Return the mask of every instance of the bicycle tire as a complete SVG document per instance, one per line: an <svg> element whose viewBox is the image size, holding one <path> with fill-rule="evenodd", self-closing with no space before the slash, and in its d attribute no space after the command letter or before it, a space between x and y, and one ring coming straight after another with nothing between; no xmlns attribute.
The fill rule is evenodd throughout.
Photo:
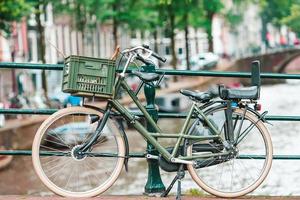
<svg viewBox="0 0 300 200"><path fill-rule="evenodd" d="M89 139L88 138L92 133L88 136L86 132L83 140L81 135L86 129L81 128L78 132L72 128L69 135L61 132L59 134L54 131L62 130L68 126L75 125L83 122L79 120L84 120L92 115L103 116L103 114L93 109L84 107L70 107L58 111L45 120L39 128L35 136L32 147L32 159L34 168L37 175L47 188L59 195L67 197L90 197L98 195L106 191L117 179L123 167L125 154L125 147L124 140L119 131L113 131L113 133L105 133L99 142L93 146L91 152L84 157L77 159L72 153L74 154L75 145L80 145L79 143ZM48 175L47 164L42 161L47 159L52 159L48 162L53 162L54 169L52 169L53 173L60 173L54 178L50 177L50 167ZM53 153L53 151L64 155L53 159L51 156L40 156L40 153ZM116 156L108 157L97 157L102 151L107 154L113 151ZM69 176L66 186L55 181L58 179L67 180L59 177ZM106 174L110 165L115 165L110 168L110 174ZM58 126L60 121L58 121L63 119L68 121L62 121L62 125ZM70 165L71 172L64 168ZM96 174L103 174L96 177L100 180L95 180ZM67 118L68 116L73 117L73 121L71 124L71 118ZM113 129L114 124L108 125L108 121L106 126L112 126ZM57 164L65 162L66 163L61 166ZM106 179L102 182L98 184L102 180L103 176ZM69 136L73 134L75 135L73 139ZM105 169L98 169L104 165ZM87 123L83 126L92 126ZM54 137L56 139L49 140ZM106 162L112 160L114 162ZM57 151L52 150L57 148ZM112 144L113 147L108 146ZM56 123L58 127L55 127Z"/></svg>
<svg viewBox="0 0 300 200"><path fill-rule="evenodd" d="M262 139L262 143L264 144L265 152L265 159L261 170L256 179L251 183L245 187L238 188L234 191L228 191L234 187L241 185L241 186L245 184L245 176L249 176L251 168L238 163L242 161L235 161L244 169L240 170L234 169L234 163L235 159L231 159L230 161L223 162L209 166L203 167L197 169L191 164L187 165L188 170L192 178L196 183L200 187L207 192L211 194L219 197L232 198L242 196L247 194L251 192L257 188L264 181L268 174L270 170L272 163L273 150L271 138L269 133L267 129L260 119L258 120L257 116L247 111L244 118L256 127ZM224 168L224 166L228 165L232 162L231 168L232 167L233 175L231 171L231 188L226 189L227 185L219 183L221 179L229 182L230 175L223 175L223 170L225 174L227 172ZM224 112L226 108L225 107L209 111L206 115L213 115L215 114L215 118L217 118L215 113L219 112ZM244 110L237 108L233 110L233 115L240 116L244 114ZM242 183L236 183L236 176L233 177L234 173L243 172L238 175L238 177L243 177L243 179L238 179L244 182ZM187 156L192 156L193 144L187 147ZM253 137L254 133L250 128L249 137L248 134L244 139ZM250 152L251 147L244 147L245 152ZM249 159L248 163L255 164L254 160ZM248 154L248 157L254 159L253 154L252 156ZM240 143L236 146L241 150L241 147L237 146L242 143ZM224 189L216 188L218 187L224 187ZM250 141L256 143L259 141ZM216 179L219 179L217 184ZM237 116L236 119L240 119ZM222 171L219 173L217 172Z"/></svg>

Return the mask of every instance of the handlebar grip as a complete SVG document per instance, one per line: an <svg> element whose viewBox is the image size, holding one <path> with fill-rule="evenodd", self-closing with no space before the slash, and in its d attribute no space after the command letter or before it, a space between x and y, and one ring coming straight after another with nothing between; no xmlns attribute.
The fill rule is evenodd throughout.
<svg viewBox="0 0 300 200"><path fill-rule="evenodd" d="M166 58L161 57L157 54L154 52L152 52L152 56L153 56L159 60L165 63L166 62Z"/></svg>
<svg viewBox="0 0 300 200"><path fill-rule="evenodd" d="M143 44L142 47L143 47L150 50L150 49L149 45Z"/></svg>
<svg viewBox="0 0 300 200"><path fill-rule="evenodd" d="M142 62L147 65L151 64L151 63L142 58L138 53L136 59L141 61Z"/></svg>
<svg viewBox="0 0 300 200"><path fill-rule="evenodd" d="M166 58L161 57L156 53L153 51L152 52L152 56L165 63L166 62ZM150 50L150 49L149 45L142 44L144 45L141 45L145 48Z"/></svg>

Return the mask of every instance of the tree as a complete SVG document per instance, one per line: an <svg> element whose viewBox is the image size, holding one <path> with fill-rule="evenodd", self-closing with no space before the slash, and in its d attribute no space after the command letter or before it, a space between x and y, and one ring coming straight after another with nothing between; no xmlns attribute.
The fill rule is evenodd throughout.
<svg viewBox="0 0 300 200"><path fill-rule="evenodd" d="M91 20L92 15L90 10L92 7L91 5L97 0L66 0L64 1L58 0L56 1L51 1L52 4L54 9L53 9L56 15L67 15L71 16L71 21L73 29L76 30L76 36L77 40L76 41L77 45L75 46L79 47L80 45L78 44L79 38L79 31L81 34L81 41L84 42L85 40L85 35L86 27L95 21ZM82 46L82 52L86 52L84 50L84 43ZM77 48L77 54L79 54L79 48Z"/></svg>
<svg viewBox="0 0 300 200"><path fill-rule="evenodd" d="M176 36L175 32L176 24L175 20L176 14L177 9L176 8L177 4L173 3L163 4L164 13L167 19L166 24L167 27L166 32L167 32L167 36L169 36L171 41L170 46L171 44L171 53L172 57L171 64L176 71L177 61L177 59L175 43L175 36ZM174 81L177 81L176 75L174 78Z"/></svg>
<svg viewBox="0 0 300 200"><path fill-rule="evenodd" d="M189 42L189 28L192 23L194 23L190 21L194 19L191 15L195 9L199 7L198 2L197 0L186 1L186 0L184 1L180 1L179 4L179 15L180 17L178 26L180 30L181 29L184 30L185 40L185 53L187 70L190 70L190 61Z"/></svg>
<svg viewBox="0 0 300 200"><path fill-rule="evenodd" d="M193 6L191 11L190 14L190 26L194 28L195 34L195 39L196 51L197 55L199 53L198 51L199 47L197 35L199 29L204 27L205 22L205 18L202 16L204 15L203 10L203 2L198 0L196 5Z"/></svg>
<svg viewBox="0 0 300 200"><path fill-rule="evenodd" d="M7 0L1 0L0 3L0 30L3 30L8 33L10 32L11 24L11 22L21 20L22 17L28 15L31 7L30 6L29 4L24 1L26 0L13 0L15 1Z"/></svg>
<svg viewBox="0 0 300 200"><path fill-rule="evenodd" d="M283 21L284 18L290 15L292 5L296 3L297 3L298 0L290 0L282 1L276 0L278 1L259 0L259 4L261 8L262 30L262 36L263 40L267 45L267 37L266 39L267 31L267 24L269 23L273 25L279 29L283 23L287 23L287 21Z"/></svg>
<svg viewBox="0 0 300 200"><path fill-rule="evenodd" d="M37 28L39 35L38 34L38 39L40 47L40 51L39 52L42 63L46 63L45 55L46 51L45 38L45 29L41 22L41 15L45 12L45 8L47 4L43 3L45 2L41 0L39 0L37 4L35 6L35 17L37 24ZM44 91L45 97L47 99L48 99L47 90L48 92L47 83L46 71L42 69L42 87Z"/></svg>
<svg viewBox="0 0 300 200"><path fill-rule="evenodd" d="M42 24L41 19L41 15L46 12L45 11L48 1L46 0L38 0L34 1L29 1L29 2L33 8L35 16L35 20L37 24L38 38L37 36L39 47L39 56L41 59L42 63L46 63L45 54L46 50L45 39L45 30L43 25ZM45 98L48 100L47 89L47 80L46 71L44 70L42 70L42 87L44 91Z"/></svg>
<svg viewBox="0 0 300 200"><path fill-rule="evenodd" d="M247 6L249 3L249 1L237 0L233 0L233 4L230 8L225 10L223 15L224 15L226 21L232 30L234 30L243 20L243 13L246 8L247 10Z"/></svg>
<svg viewBox="0 0 300 200"><path fill-rule="evenodd" d="M96 7L98 11L95 10L94 13L98 20L99 20L104 23L112 23L112 32L114 44L114 47L118 46L119 41L118 40L119 28L121 27L126 28L126 26L132 27L137 24L138 21L139 23L139 19L141 10L137 9L138 6L141 2L133 0L98 0L100 1L95 0L94 6Z"/></svg>
<svg viewBox="0 0 300 200"><path fill-rule="evenodd" d="M194 27L196 33L196 35L199 28L203 28L205 31L207 35L208 45L208 51L213 52L213 42L212 29L212 25L213 19L216 14L222 14L222 10L224 6L221 0L209 0L211 1L203 0L196 0L192 5L190 14L191 16L190 23L192 27ZM198 44L196 38L196 47L198 50Z"/></svg>
<svg viewBox="0 0 300 200"><path fill-rule="evenodd" d="M289 15L285 17L281 20L282 23L287 25L289 27L295 32L299 35L300 33L300 5L298 4L294 4L291 6L291 10L290 15Z"/></svg>
<svg viewBox="0 0 300 200"><path fill-rule="evenodd" d="M211 1L204 0L200 0L202 1L203 9L203 27L205 30L207 34L208 42L208 51L213 52L213 43L212 28L213 16L214 18L215 14L220 13L221 9L224 7L222 1L220 0L209 0Z"/></svg>
<svg viewBox="0 0 300 200"><path fill-rule="evenodd" d="M5 32L8 36L12 30L11 29L11 23L15 21L19 21L25 16L30 13L29 12L31 7L23 0L17 0L13 1L9 0L1 0L0 3L0 37ZM15 77L16 77L15 73L15 69L12 69L11 71L13 79L12 82L13 83L12 87L12 91L16 93L17 91L17 87ZM13 49L12 54L12 61L14 61L15 53Z"/></svg>
<svg viewBox="0 0 300 200"><path fill-rule="evenodd" d="M189 70L189 41L188 37L189 33L189 26L195 27L196 33L198 28L202 28L206 31L209 47L208 51L213 51L212 23L214 15L221 12L223 5L221 0L209 0L211 1L203 0L186 0L178 1L166 0L162 0L165 10L165 14L167 17L166 23L168 28L170 40L171 40L171 47L172 59L171 64L175 70L177 61L175 46L175 29L180 29L184 30L185 34L185 45L186 53L187 67Z"/></svg>
<svg viewBox="0 0 300 200"><path fill-rule="evenodd" d="M279 27L282 25L281 22L282 18L283 18L289 15L290 11L290 8L293 3L293 1L291 0L283 0L285 1L277 0L270 1L268 0L260 0L261 11L261 15L265 20L268 23L270 23L277 27Z"/></svg>
<svg viewBox="0 0 300 200"><path fill-rule="evenodd" d="M157 34L158 28L164 27L163 26L164 20L166 19L163 12L163 8L161 3L159 1L155 0L149 0L145 1L136 1L135 7L133 7L133 12L136 17L135 19L130 21L129 26L130 30L133 31L138 30L143 31L148 30L151 34L154 40L154 51L157 52L158 50L158 45L157 41L158 37L158 32Z"/></svg>

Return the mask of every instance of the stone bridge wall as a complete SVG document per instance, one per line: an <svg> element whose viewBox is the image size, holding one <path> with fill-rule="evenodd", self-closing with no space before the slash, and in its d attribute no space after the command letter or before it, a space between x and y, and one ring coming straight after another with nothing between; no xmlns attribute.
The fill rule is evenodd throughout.
<svg viewBox="0 0 300 200"><path fill-rule="evenodd" d="M283 67L284 67L292 60L296 57L300 55L300 49L287 49L289 50L266 54L256 56L243 58L236 61L236 66L242 70L240 71L250 71L251 62L254 60L259 60L261 63L261 68L262 72L273 72L275 73L284 71Z"/></svg>
<svg viewBox="0 0 300 200"><path fill-rule="evenodd" d="M251 62L255 60L259 60L261 63L261 72L283 73L286 66L295 58L299 56L300 56L300 49L286 49L288 50L272 53L255 56L243 58L238 60L234 63L234 67L236 71L240 71L247 72L251 71ZM284 80L268 79L264 79L262 83L265 84L270 84L284 82ZM249 84L249 80L243 79L241 79L241 82L245 84Z"/></svg>

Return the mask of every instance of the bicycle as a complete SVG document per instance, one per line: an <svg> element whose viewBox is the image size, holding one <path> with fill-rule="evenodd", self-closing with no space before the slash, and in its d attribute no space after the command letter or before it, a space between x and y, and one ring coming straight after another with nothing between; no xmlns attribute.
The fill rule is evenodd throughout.
<svg viewBox="0 0 300 200"><path fill-rule="evenodd" d="M116 181L124 165L126 169L130 157L127 137L121 122L125 120L130 124L159 152L159 156L144 153L146 159L158 159L160 167L166 171L177 171L177 175L168 188L161 196L166 196L177 179L179 186L185 171L189 172L193 180L205 191L218 197L236 197L248 194L257 188L266 177L271 167L273 150L270 135L264 124L266 112L260 114L258 101L260 93L260 67L259 62L252 63L252 86L240 89L229 89L221 85L218 92L219 99L214 98L213 92L209 91L202 93L181 89L181 93L191 99L192 104L180 133L163 133L139 100L137 94L143 85L153 87L164 76L156 73L146 73L140 70L131 72L141 79L141 83L136 92L131 90L126 81L125 74L130 63L135 60L141 61L145 64L144 68L154 64L150 57L154 57L163 62L167 61L145 45L123 50L121 54L127 58L126 63L121 73L117 73L113 68L110 83L112 91L109 95L103 92L98 93L108 101L104 110L91 105L84 105L80 107L71 107L60 110L49 117L39 128L33 142L32 151L32 158L35 171L44 184L51 190L60 196L79 197L86 197L95 196L104 192ZM150 124L154 131L149 133L140 121L140 117L133 114L119 102L116 96L121 88L126 92L142 113L146 121ZM175 145L171 147L164 147L156 138L177 138ZM71 69L66 63L64 71ZM177 194L180 198L180 189ZM112 79L116 76L116 80Z"/></svg>

